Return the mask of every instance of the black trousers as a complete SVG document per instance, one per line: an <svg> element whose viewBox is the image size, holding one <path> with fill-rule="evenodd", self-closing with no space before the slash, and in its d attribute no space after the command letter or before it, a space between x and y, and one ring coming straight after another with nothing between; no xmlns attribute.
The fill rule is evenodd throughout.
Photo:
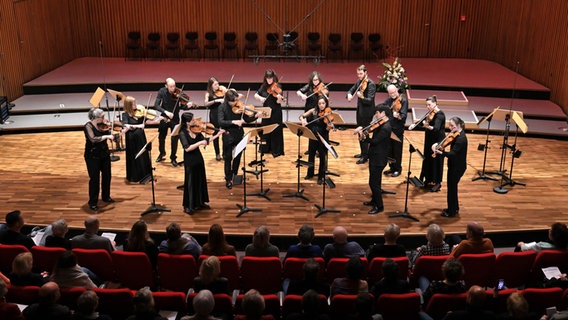
<svg viewBox="0 0 568 320"><path fill-rule="evenodd" d="M375 165L369 164L369 184L372 194L372 201L374 206L382 209L383 205L381 186L382 182L382 172L385 166ZM369 161L372 162L372 160Z"/></svg>
<svg viewBox="0 0 568 320"><path fill-rule="evenodd" d="M242 151L238 156L233 159L232 155L233 153L233 148L239 143L241 139L236 139L229 143L226 139L223 140L222 151L223 149L224 169L225 181L232 181L233 175L237 174L239 169L240 161L242 154L245 150Z"/></svg>
<svg viewBox="0 0 568 320"><path fill-rule="evenodd" d="M458 171L449 167L447 174L447 196L448 214L456 214L459 209L458 190L458 184L460 180L464 173L464 171Z"/></svg>
<svg viewBox="0 0 568 320"><path fill-rule="evenodd" d="M102 199L110 199L111 169L111 162L109 156L105 156L100 158L85 158L85 160L89 176L89 206L93 206L97 205L98 201L98 196L101 189L102 189Z"/></svg>
<svg viewBox="0 0 568 320"><path fill-rule="evenodd" d="M402 154L403 144L402 142L403 136L398 138L402 139L401 140L401 142L399 142L393 139L389 139L391 140L391 156L395 161L389 164L389 166L390 170L395 171L401 172L402 170Z"/></svg>
<svg viewBox="0 0 568 320"><path fill-rule="evenodd" d="M176 124L171 121L167 122L161 121L159 125L159 129L158 130L159 134L158 138L159 142L159 149L160 155L166 155L165 146L165 140L168 133L168 129L172 130ZM172 161L177 159L177 150L178 146L179 136L171 136L171 151L170 158Z"/></svg>
<svg viewBox="0 0 568 320"><path fill-rule="evenodd" d="M314 164L314 167L308 168L307 175L312 176L314 175L315 161L315 155L317 150L319 160L318 177L323 179L325 175L326 165L326 158L328 151L324 144L318 141L309 140L309 146L308 151L309 153L308 158L308 162Z"/></svg>

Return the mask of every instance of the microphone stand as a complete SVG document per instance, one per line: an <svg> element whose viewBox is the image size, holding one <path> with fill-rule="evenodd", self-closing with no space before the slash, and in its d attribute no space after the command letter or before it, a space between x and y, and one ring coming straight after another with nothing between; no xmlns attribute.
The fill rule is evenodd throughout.
<svg viewBox="0 0 568 320"><path fill-rule="evenodd" d="M262 209L257 208L253 208L247 207L247 201L246 184L247 186L246 179L246 172L247 174L246 167L246 148L242 150L243 156L243 168L242 166L243 174L243 205L237 204L236 205L239 209L239 213L235 217L239 217L245 213L252 211L262 211ZM248 140L248 135L244 138Z"/></svg>
<svg viewBox="0 0 568 320"><path fill-rule="evenodd" d="M406 183L406 187L405 204L404 211L396 211L396 213L392 214L389 215L389 218L401 217L406 218L413 220L417 222L420 220L413 216L408 212L408 204L409 188L411 171L412 155L417 150L413 145L413 144L409 142L409 160L407 178Z"/></svg>

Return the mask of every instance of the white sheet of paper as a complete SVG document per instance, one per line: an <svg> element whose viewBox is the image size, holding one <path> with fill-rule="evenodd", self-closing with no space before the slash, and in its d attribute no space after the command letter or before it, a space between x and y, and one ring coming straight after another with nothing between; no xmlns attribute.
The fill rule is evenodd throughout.
<svg viewBox="0 0 568 320"><path fill-rule="evenodd" d="M168 319L169 320L175 320L177 316L177 312L175 311L164 310L160 310L159 312L160 316Z"/></svg>
<svg viewBox="0 0 568 320"><path fill-rule="evenodd" d="M38 231L35 236L32 238L36 246L39 246L42 239L45 233L44 231Z"/></svg>
<svg viewBox="0 0 568 320"><path fill-rule="evenodd" d="M234 149L233 152L233 159L237 156L245 149L247 144L250 137L250 133L247 133L243 138L237 145Z"/></svg>
<svg viewBox="0 0 568 320"><path fill-rule="evenodd" d="M112 242L114 242L116 235L116 233L105 232L101 234L101 236L107 238Z"/></svg>
<svg viewBox="0 0 568 320"><path fill-rule="evenodd" d="M553 278L557 278L558 280L561 276L561 273L558 267L554 266L550 267L544 268L542 268L542 270L546 278L549 280Z"/></svg>

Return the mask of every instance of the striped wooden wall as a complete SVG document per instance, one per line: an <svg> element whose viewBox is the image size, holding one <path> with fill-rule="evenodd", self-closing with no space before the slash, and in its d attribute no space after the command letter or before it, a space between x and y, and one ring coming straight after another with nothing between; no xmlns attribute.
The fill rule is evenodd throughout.
<svg viewBox="0 0 568 320"><path fill-rule="evenodd" d="M346 56L350 32L381 33L384 44L392 54L407 57L479 58L498 62L514 70L518 67L520 73L552 89L552 99L568 110L568 0L520 0L516 1L498 0L363 0L356 2L340 0L279 0L275 1L257 0L208 1L112 0L0 0L0 56L2 60L2 73L6 79L5 90L13 99L22 94L22 84L77 57L94 56L124 56L127 31L138 30L145 36L150 32L161 32L164 39L167 32L198 31L201 42L206 31L216 31L219 36L228 31L236 32L240 43L244 44L244 33L255 30L260 36L260 48L264 47L266 33L295 28L299 35L300 50L305 51L307 33L315 31L322 33L325 55L327 35L333 32L343 34L344 52ZM459 19L463 14L465 21Z"/></svg>

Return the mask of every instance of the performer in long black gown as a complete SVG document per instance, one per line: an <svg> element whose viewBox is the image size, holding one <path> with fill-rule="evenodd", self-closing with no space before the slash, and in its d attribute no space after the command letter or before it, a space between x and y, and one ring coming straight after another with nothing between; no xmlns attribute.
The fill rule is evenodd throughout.
<svg viewBox="0 0 568 320"><path fill-rule="evenodd" d="M431 146L435 143L441 141L445 135L445 124L446 120L444 112L440 110L437 104L437 99L435 95L427 98L426 101L427 108L430 113L429 117L420 124L425 128L424 151L424 159L422 163L422 167L420 177L427 189L432 192L436 192L440 191L443 174L444 157L432 157L432 151Z"/></svg>
<svg viewBox="0 0 568 320"><path fill-rule="evenodd" d="M88 204L90 209L94 211L98 211L98 200L99 192L102 188L102 197L103 201L109 203L114 201L110 196L111 174L111 169L110 152L106 140L114 140L115 136L111 134L110 130L104 127L105 118L103 109L93 108L89 111L88 116L90 121L85 124L84 129L85 140L86 139L84 156L89 176L89 199Z"/></svg>
<svg viewBox="0 0 568 320"><path fill-rule="evenodd" d="M152 168L149 153L145 152L136 159L135 158L138 153L144 146L147 142L146 136L144 130L146 124L158 124L162 117L156 117L151 114L144 118L144 111L145 107L137 108L136 100L131 96L127 96L124 101L124 112L122 115L122 121L123 125L126 130L126 179L131 182L145 183L150 180ZM147 117L153 117L152 121Z"/></svg>
<svg viewBox="0 0 568 320"><path fill-rule="evenodd" d="M327 122L325 116L327 112L331 112L328 101L324 96L320 96L317 101L317 108L310 109L300 116L301 121L303 126L307 126L319 140L315 141L310 140L308 162L314 164L314 166L309 168L305 179L310 179L314 176L315 159L316 151L318 154L319 161L318 178L318 183L320 186L323 182L325 177L326 163L326 159L328 151L324 144L319 139L318 134L319 132L324 139L329 140L329 130L334 127L328 116Z"/></svg>
<svg viewBox="0 0 568 320"><path fill-rule="evenodd" d="M185 213L191 215L197 210L210 208L208 204L209 200L205 167L204 160L199 148L201 146L206 146L212 141L218 138L224 131L222 129L209 138L205 138L201 132L194 132L191 130L193 122L193 114L189 112L184 112L181 117L181 125L179 138L184 150L184 163L185 175L184 182L183 205Z"/></svg>
<svg viewBox="0 0 568 320"><path fill-rule="evenodd" d="M210 118L209 120L214 127L219 128L218 112L219 106L224 100L224 95L227 90L224 86L220 86L218 81L215 77L211 77L208 81L207 87L205 95L205 107L209 107L209 114ZM220 152L220 147L218 138L213 141L217 162L222 160Z"/></svg>
<svg viewBox="0 0 568 320"><path fill-rule="evenodd" d="M284 142L283 135L282 112L281 104L285 98L281 95L282 91L282 87L278 82L278 77L272 69L267 69L265 73L262 85L255 94L255 98L263 103L263 107L267 107L271 108L271 117L262 119L262 125L278 124L280 125L269 134L261 136L265 143L261 148L261 152L266 153L272 153L273 157L276 157L284 155Z"/></svg>

